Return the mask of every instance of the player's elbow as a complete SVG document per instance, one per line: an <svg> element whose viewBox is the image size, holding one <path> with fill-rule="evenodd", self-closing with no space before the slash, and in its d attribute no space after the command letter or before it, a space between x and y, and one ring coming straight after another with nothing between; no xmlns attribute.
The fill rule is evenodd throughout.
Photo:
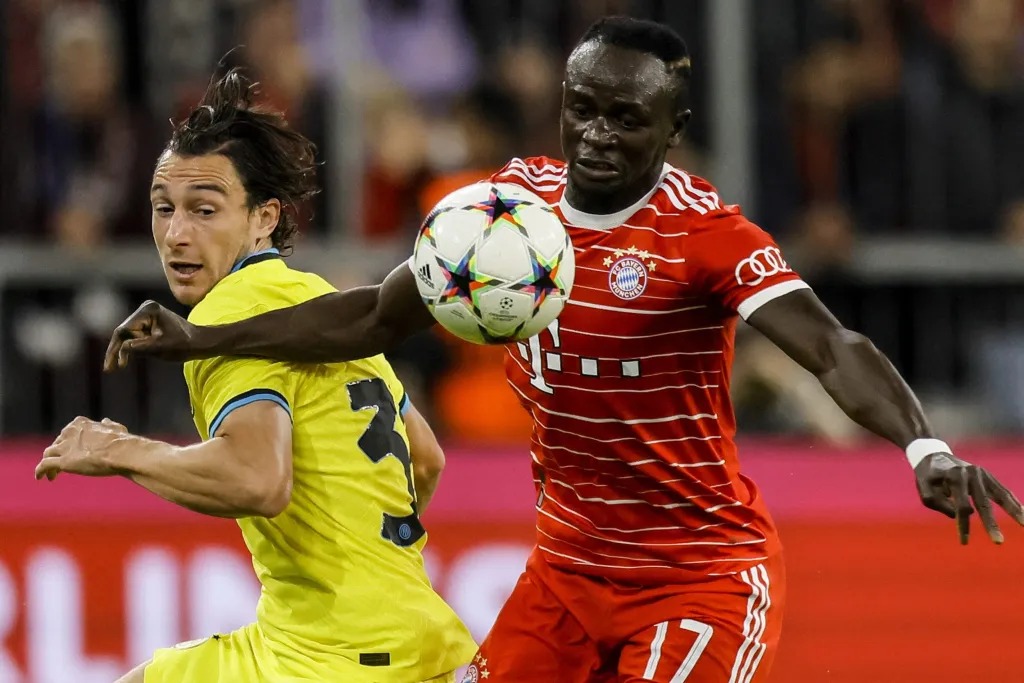
<svg viewBox="0 0 1024 683"><path fill-rule="evenodd" d="M445 467L446 463L445 455L441 447L435 439L426 447L417 449L413 456L413 461L417 479L421 479L425 481L432 482L437 481L440 477Z"/></svg>
<svg viewBox="0 0 1024 683"><path fill-rule="evenodd" d="M826 386L852 370L862 365L865 360L876 358L879 354L878 350L868 338L861 334L842 327L838 327L825 334L815 346L816 351L815 366L811 371Z"/></svg>
<svg viewBox="0 0 1024 683"><path fill-rule="evenodd" d="M292 491L292 473L290 465L290 458L285 462L275 461L267 467L260 470L253 470L246 483L242 492L242 506L247 515L270 518L278 516L287 508L291 501Z"/></svg>
<svg viewBox="0 0 1024 683"><path fill-rule="evenodd" d="M292 476L269 479L254 487L249 493L248 507L254 517L275 517L283 513L292 501Z"/></svg>
<svg viewBox="0 0 1024 683"><path fill-rule="evenodd" d="M440 476L446 463L444 452L435 435L425 419L414 406L410 406L404 416L410 447L410 451L414 470L417 480L436 481Z"/></svg>
<svg viewBox="0 0 1024 683"><path fill-rule="evenodd" d="M857 421L865 414L874 410L877 388L872 381L879 377L879 368L889 367L888 361L871 340L859 333L841 328L830 334L823 345L825 350L821 372L815 373L822 385L849 417Z"/></svg>

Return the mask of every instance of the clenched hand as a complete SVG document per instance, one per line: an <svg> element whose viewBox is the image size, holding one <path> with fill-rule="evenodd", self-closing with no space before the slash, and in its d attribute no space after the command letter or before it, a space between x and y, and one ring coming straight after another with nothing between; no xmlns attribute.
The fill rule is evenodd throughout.
<svg viewBox="0 0 1024 683"><path fill-rule="evenodd" d="M106 352L103 369L108 372L125 367L131 355L147 355L171 361L180 361L187 360L195 334L196 327L183 318L154 301L146 301L114 331Z"/></svg>

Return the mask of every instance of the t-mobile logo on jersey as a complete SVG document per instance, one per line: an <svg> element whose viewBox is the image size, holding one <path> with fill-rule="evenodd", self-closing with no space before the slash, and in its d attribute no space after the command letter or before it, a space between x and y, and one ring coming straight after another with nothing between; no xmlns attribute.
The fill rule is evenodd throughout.
<svg viewBox="0 0 1024 683"><path fill-rule="evenodd" d="M532 373L530 384L538 390L551 394L562 385L550 383L544 373L562 373L575 374L586 377L608 377L635 378L641 376L641 365L638 359L621 360L584 356L571 353L543 350L541 343L542 332L528 339L527 343L517 343L519 354L522 359L529 362ZM560 321L556 319L545 330L550 335L553 349L561 349ZM574 367L568 371L564 366L564 359L578 360L578 372Z"/></svg>

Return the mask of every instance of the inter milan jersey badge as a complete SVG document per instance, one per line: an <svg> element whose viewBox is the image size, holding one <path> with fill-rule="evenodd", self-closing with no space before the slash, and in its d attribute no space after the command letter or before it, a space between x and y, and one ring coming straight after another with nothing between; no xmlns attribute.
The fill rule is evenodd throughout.
<svg viewBox="0 0 1024 683"><path fill-rule="evenodd" d="M648 277L648 271L646 266L639 258L632 256L626 256L612 263L609 274L609 286L612 292L621 299L631 300L640 296L646 289Z"/></svg>

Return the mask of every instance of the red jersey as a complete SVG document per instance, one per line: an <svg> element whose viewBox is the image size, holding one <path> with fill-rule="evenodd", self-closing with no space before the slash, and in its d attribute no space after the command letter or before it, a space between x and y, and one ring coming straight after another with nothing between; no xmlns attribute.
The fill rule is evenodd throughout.
<svg viewBox="0 0 1024 683"><path fill-rule="evenodd" d="M490 180L518 184L541 196L557 211L567 229L576 254L575 282L566 308L547 330L525 342L508 346L507 379L534 421L531 452L538 495L538 547L547 563L633 583L677 583L746 570L779 551L776 529L753 482L741 475L734 441L735 421L729 390L736 321L774 298L807 286L787 265L771 237L742 216L737 206L723 205L711 184L666 164L658 185L636 204L613 215L587 215L565 202L566 165L548 158L514 159Z"/></svg>

